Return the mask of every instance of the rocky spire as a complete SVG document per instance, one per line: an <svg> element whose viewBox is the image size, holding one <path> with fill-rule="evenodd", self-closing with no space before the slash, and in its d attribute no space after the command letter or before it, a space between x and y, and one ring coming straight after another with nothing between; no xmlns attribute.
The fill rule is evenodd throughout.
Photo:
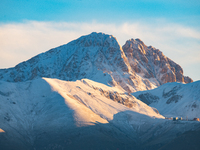
<svg viewBox="0 0 200 150"><path fill-rule="evenodd" d="M127 41L123 47L123 49L129 62L132 69L133 70L139 75L144 78L150 79L157 85L161 85L168 82L179 82L188 83L193 82L192 79L183 75L183 70L180 65L179 65L167 57L159 50L151 46L147 47L140 39L131 39Z"/></svg>

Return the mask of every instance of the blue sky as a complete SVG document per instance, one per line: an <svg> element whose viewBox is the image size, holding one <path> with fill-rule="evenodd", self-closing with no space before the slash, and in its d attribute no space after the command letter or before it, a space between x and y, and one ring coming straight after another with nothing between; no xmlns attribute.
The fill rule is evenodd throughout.
<svg viewBox="0 0 200 150"><path fill-rule="evenodd" d="M118 23L122 21L128 21L132 22L139 19L164 18L173 21L177 21L185 24L198 26L200 22L199 18L200 12L200 0L136 0L76 0L1 0L0 3L2 9L0 11L0 21L3 22L19 22L25 20L51 21L70 21L81 22L97 20L97 21L110 22L114 22Z"/></svg>
<svg viewBox="0 0 200 150"><path fill-rule="evenodd" d="M0 11L0 54L0 68L14 67L18 63L49 49L64 44L85 34L88 34L94 31L101 32L114 35L122 46L129 38L139 38L144 41L145 44L154 46L162 51L167 56L182 66L185 74L191 77L195 80L200 80L200 6L200 0L151 0L89 0L7 0L1 0L0 3L1 8Z"/></svg>
<svg viewBox="0 0 200 150"><path fill-rule="evenodd" d="M200 4L199 0L181 0L170 0L166 1L162 0L142 0L138 1L130 0L71 0L1 0L0 4L1 4L1 21L21 21L24 19L45 21L43 20L72 21L80 21L78 20L86 21L97 20L110 21L108 20L116 21L117 18L109 18L112 17L121 17L118 19L124 19L124 20L136 17L136 19L143 17L147 18L150 17L159 17L172 18L176 17L183 21L186 18L194 17L198 17L200 13Z"/></svg>

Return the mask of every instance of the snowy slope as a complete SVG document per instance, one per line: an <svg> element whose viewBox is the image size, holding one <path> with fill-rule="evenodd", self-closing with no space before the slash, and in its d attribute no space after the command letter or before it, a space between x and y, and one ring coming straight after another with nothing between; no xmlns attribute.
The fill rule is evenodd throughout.
<svg viewBox="0 0 200 150"><path fill-rule="evenodd" d="M28 120L33 123L35 123L33 119L38 116L37 112L40 112L40 120L42 123L44 118L48 119L47 116L48 114L52 119L52 115L56 117L56 113L61 113L68 112L70 116L72 112L73 116L70 117L76 118L82 125L92 122L96 122L96 121L104 123L108 121L113 119L113 115L119 112L124 111L130 110L142 114L150 116L148 117L164 118L161 115L156 113L152 108L130 95L125 94L124 92L116 88L109 87L105 85L86 79L80 80L82 81L77 80L76 82L65 81L54 79L43 78L31 81L24 82L18 83L0 82L1 110L1 122L6 122L8 119L10 124L13 120L13 126L16 122L12 119L17 119L23 116ZM129 108L125 106L126 103L129 103L133 104ZM55 123L60 123L56 118ZM28 124L23 121L18 123ZM115 101L119 99L119 102ZM9 115L13 115L10 118ZM66 119L64 114L63 117ZM74 121L79 124L76 120ZM73 110L73 112L69 110Z"/></svg>
<svg viewBox="0 0 200 150"><path fill-rule="evenodd" d="M128 92L132 92L152 89L158 86L163 83L168 82L177 81L175 80L168 80L172 78L168 74L164 73L166 77L165 81L158 79L161 72L160 66L157 71L154 71L157 66L153 63L147 68L145 68L146 64L146 59L142 59L148 55L142 54L135 61L135 51L137 55L138 50L139 52L138 43L133 42L129 45L126 43L122 48L114 36L105 34L92 32L90 35L83 36L67 44L50 50L44 53L38 55L28 60L17 65L13 68L5 69L0 69L0 80L12 82L20 82L40 78L40 77L55 78L68 81L74 81L79 80L85 78L108 85L115 86L119 86ZM167 61L162 61L162 65L168 66L169 62L174 65L170 68L176 72L183 78L182 71L178 65L171 61L167 57L163 56ZM133 67L133 61L140 62L140 66L143 64L143 67L141 67L139 73L137 68ZM155 58L149 55L148 57L149 62L153 62ZM155 74L152 76L147 76L147 72L152 72ZM133 49L128 46L131 45L138 48ZM144 52L151 49L146 48ZM130 48L132 52L129 53ZM134 60L132 57L130 56L134 56ZM178 79L178 75L177 77L173 77ZM187 80L183 80L183 82Z"/></svg>
<svg viewBox="0 0 200 150"><path fill-rule="evenodd" d="M185 118L192 119L196 117L200 118L200 81L198 81L191 83L187 84L177 83L176 82L172 83L167 83L155 89L147 91L142 91L131 94L133 95L150 106L154 107L163 115L167 117L181 117Z"/></svg>
<svg viewBox="0 0 200 150"><path fill-rule="evenodd" d="M130 95L125 93L125 91L118 88L107 86L87 79L79 80L75 82L58 80L58 79L43 78L30 81L14 83L1 81L0 84L0 126L1 131L0 136L0 148L7 149L60 149L64 148L73 149L114 149L118 148L123 149L127 148L132 149L141 146L141 142L147 145L154 145L157 143L153 139L160 138L159 143L164 143L176 137L176 134L180 134L188 130L195 129L200 125L196 122L187 122L181 125L175 124L171 121L163 119L164 117L158 113L152 108ZM153 144L149 143L150 140Z"/></svg>
<svg viewBox="0 0 200 150"><path fill-rule="evenodd" d="M16 137L19 137L20 141L26 139L25 141L33 146L35 141L37 141L38 136L48 136L49 132L57 132L53 134L61 134L60 131L70 132L74 130L78 127L91 126L97 123L106 124L108 121L113 120L113 116L119 112L130 111L138 116L142 116L144 114L150 117L164 118L159 114L158 114L150 107L131 96L125 95L123 91L103 85L102 84L87 80L72 82L63 81L55 79L49 79L45 78L24 82L18 83L0 82L0 128L5 131L7 137L11 140ZM124 105L119 102L115 102L109 98L105 93L109 91L109 95L118 96L118 99L125 102ZM126 107L125 104L130 102L133 104L131 108ZM91 136L90 130L83 137L87 135ZM118 94L122 92L122 95Z"/></svg>

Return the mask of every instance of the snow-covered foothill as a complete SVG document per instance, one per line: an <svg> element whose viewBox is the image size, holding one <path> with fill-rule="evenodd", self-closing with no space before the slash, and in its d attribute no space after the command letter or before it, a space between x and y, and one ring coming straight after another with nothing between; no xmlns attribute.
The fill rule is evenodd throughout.
<svg viewBox="0 0 200 150"><path fill-rule="evenodd" d="M171 120L167 120L155 110L126 92L122 89L115 87L108 86L86 79L74 81L65 81L56 79L44 78L29 81L13 83L11 82L0 81L0 127L4 132L0 136L0 145L4 148L13 148L12 145L22 149L32 148L41 149L51 149L56 146L63 148L76 149L80 149L79 145L83 149L93 148L96 149L102 149L116 147L124 149L126 147L132 148L138 146L142 143L147 144L153 140L152 136L161 138L160 142L164 143L172 138L175 138L177 133L183 133L186 131L197 128L198 124L195 122L191 122L179 125L175 125ZM12 143L10 146L1 143ZM96 144L96 145L91 144L89 141Z"/></svg>
<svg viewBox="0 0 200 150"><path fill-rule="evenodd" d="M145 103L152 107L155 107L160 113L161 114L166 117L181 117L185 119L189 119L200 118L200 95L199 97L200 91L200 81L196 81L196 82L186 84L174 82L175 83L167 83L155 89L147 91L141 91L133 93L131 94L136 97Z"/></svg>

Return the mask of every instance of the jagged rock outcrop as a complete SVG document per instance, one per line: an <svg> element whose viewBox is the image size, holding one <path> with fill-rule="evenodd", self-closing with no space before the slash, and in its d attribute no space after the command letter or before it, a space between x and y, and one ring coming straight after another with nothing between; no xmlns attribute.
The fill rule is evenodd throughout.
<svg viewBox="0 0 200 150"><path fill-rule="evenodd" d="M168 82L181 82L188 83L193 82L192 79L183 75L183 70L180 65L177 64L173 61L168 58L159 50L151 46L147 47L140 39L132 39L127 41L125 45L124 44L123 49L127 57L131 67L137 74L154 82L158 86Z"/></svg>
<svg viewBox="0 0 200 150"><path fill-rule="evenodd" d="M128 92L132 92L152 89L167 82L193 82L189 77L184 77L182 68L162 54L162 52L152 47L148 47L139 39L126 41L128 42L122 48L114 36L105 34L92 32L90 35L83 36L67 44L50 50L44 53L38 55L9 69L0 69L0 80L12 82L20 82L34 79L42 77L55 78L70 81L74 81L86 78L109 85L116 86L123 89Z"/></svg>

